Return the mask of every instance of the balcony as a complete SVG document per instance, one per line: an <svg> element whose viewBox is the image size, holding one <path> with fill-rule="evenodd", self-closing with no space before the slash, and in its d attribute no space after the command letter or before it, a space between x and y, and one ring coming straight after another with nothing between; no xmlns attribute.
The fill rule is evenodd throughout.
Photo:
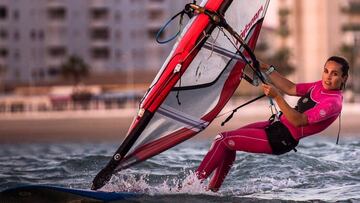
<svg viewBox="0 0 360 203"><path fill-rule="evenodd" d="M57 67L61 65L65 60L65 57L60 58L46 57L45 62L46 66L49 67Z"/></svg>
<svg viewBox="0 0 360 203"><path fill-rule="evenodd" d="M348 7L344 7L340 10L342 10L342 12L349 14L360 14L360 2L350 2Z"/></svg>
<svg viewBox="0 0 360 203"><path fill-rule="evenodd" d="M65 44L63 43L67 41L67 37L66 33L54 32L49 32L46 37L46 44L50 46L60 46Z"/></svg>
<svg viewBox="0 0 360 203"><path fill-rule="evenodd" d="M111 55L111 51L109 47L105 46L100 47L96 46L92 46L91 51L90 49L90 53L91 59L95 62L106 62L110 59Z"/></svg>
<svg viewBox="0 0 360 203"><path fill-rule="evenodd" d="M111 25L110 24L108 21L100 20L91 20L90 25L92 28L102 27L106 27Z"/></svg>
<svg viewBox="0 0 360 203"><path fill-rule="evenodd" d="M67 54L67 50L65 46L57 45L51 45L47 47L47 51L46 64L49 66L58 66L63 63L63 62L65 59Z"/></svg>
<svg viewBox="0 0 360 203"><path fill-rule="evenodd" d="M110 46L110 42L109 41L99 40L92 40L91 42L91 46L94 47L99 47Z"/></svg>
<svg viewBox="0 0 360 203"><path fill-rule="evenodd" d="M47 7L50 8L64 7L65 5L64 1L54 0L48 0L47 3Z"/></svg>
<svg viewBox="0 0 360 203"><path fill-rule="evenodd" d="M107 0L89 0L89 4L91 8L101 8L105 6L106 4L107 6Z"/></svg>
<svg viewBox="0 0 360 203"><path fill-rule="evenodd" d="M342 30L345 31L360 31L360 21L358 24L352 23L348 24L344 24L342 27Z"/></svg>
<svg viewBox="0 0 360 203"><path fill-rule="evenodd" d="M148 4L147 2L146 8L149 9L160 9L165 10L167 8L167 4L164 3L164 0L151 0Z"/></svg>

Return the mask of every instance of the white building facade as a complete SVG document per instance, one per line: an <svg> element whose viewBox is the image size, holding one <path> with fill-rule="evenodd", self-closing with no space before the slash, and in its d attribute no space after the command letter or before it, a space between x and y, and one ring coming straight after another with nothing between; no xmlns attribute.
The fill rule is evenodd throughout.
<svg viewBox="0 0 360 203"><path fill-rule="evenodd" d="M160 45L155 42L155 36L160 27L175 13L182 9L186 1L158 0L37 0L26 1L22 0L0 0L0 65L6 68L5 81L30 84L45 81L51 81L60 78L60 66L67 60L69 56L76 55L80 57L90 66L93 73L102 72L122 71L132 69L159 69L174 42L164 45ZM166 38L176 31L176 26L171 26L165 33Z"/></svg>

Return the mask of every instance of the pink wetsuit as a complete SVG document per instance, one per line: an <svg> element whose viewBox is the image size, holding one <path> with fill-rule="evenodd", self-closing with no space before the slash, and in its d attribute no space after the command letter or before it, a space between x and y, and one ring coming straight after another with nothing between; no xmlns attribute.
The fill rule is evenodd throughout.
<svg viewBox="0 0 360 203"><path fill-rule="evenodd" d="M223 132L216 136L211 147L196 172L199 179L206 179L213 172L215 172L209 183L209 188L216 191L221 185L232 165L235 159L236 151L243 151L247 152L272 154L273 151L268 139L265 129L267 127L271 124L270 121L264 121L250 124L233 131ZM307 109L302 111L298 109L298 111L307 115L309 125L301 127L295 127L286 119L284 115L280 116L280 121L286 126L295 140L297 140L310 135L318 133L327 128L338 117L341 112L342 104L342 95L340 90L327 90L323 88L321 80L320 82L296 84L296 90L297 96L301 96L297 106L309 103L314 103Z"/></svg>

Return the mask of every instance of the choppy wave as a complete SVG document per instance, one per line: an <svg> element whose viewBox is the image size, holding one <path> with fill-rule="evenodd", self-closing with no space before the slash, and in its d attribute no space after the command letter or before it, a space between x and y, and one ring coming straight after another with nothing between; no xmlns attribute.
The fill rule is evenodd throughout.
<svg viewBox="0 0 360 203"><path fill-rule="evenodd" d="M111 180L102 190L108 191L134 191L148 194L144 198L150 202L168 202L171 198L171 202L201 202L205 200L209 202L277 202L282 201L341 202L360 202L360 138L354 137L345 139L338 145L334 144L334 140L323 137L304 139L298 148L298 152L293 152L280 156L263 155L238 152L236 161L218 194L206 190L206 182L198 182L194 177L193 172L199 164L209 147L210 140L184 143L149 160L117 174ZM117 146L109 143L96 144L92 143L64 143L60 144L13 144L1 145L0 158L0 190L24 184L45 184L76 188L89 188L93 178L100 169L107 163ZM186 184L191 180L192 184Z"/></svg>

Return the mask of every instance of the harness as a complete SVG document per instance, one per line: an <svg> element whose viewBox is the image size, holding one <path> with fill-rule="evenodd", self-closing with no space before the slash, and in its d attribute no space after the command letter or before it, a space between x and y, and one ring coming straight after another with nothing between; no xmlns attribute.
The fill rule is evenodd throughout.
<svg viewBox="0 0 360 203"><path fill-rule="evenodd" d="M273 151L273 154L278 155L280 155L288 152L292 150L297 151L295 147L297 146L299 142L293 138L293 137L288 129L283 123L279 121L276 121L266 128L265 129L270 145Z"/></svg>
<svg viewBox="0 0 360 203"><path fill-rule="evenodd" d="M271 147L273 151L273 154L278 155L280 155L288 152L292 150L297 151L295 147L297 146L299 142L293 138L292 134L289 130L283 123L276 119L277 115L273 114L269 119L271 123L265 130ZM303 113L308 110L314 107L317 104L311 98L311 91L309 91L306 95L302 96L298 101L295 110L301 113ZM282 111L278 116L279 117L282 115Z"/></svg>

